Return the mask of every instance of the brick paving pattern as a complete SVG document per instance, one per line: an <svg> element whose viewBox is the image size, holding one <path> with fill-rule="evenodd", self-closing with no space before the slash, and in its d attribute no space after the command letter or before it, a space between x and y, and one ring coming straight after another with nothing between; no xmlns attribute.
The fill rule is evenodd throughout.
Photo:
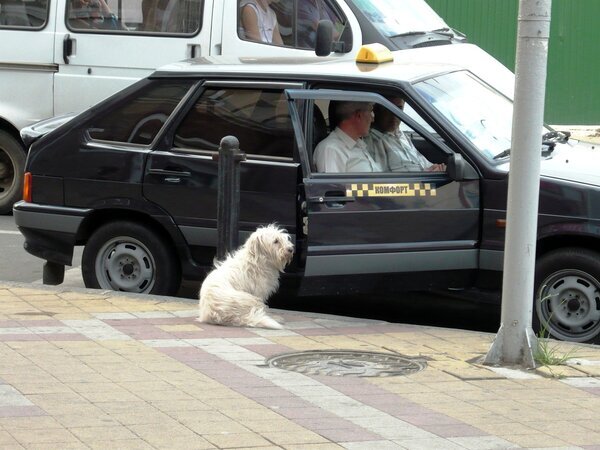
<svg viewBox="0 0 600 450"><path fill-rule="evenodd" d="M0 283L0 449L140 448L173 449L243 448L264 449L488 449L533 448L600 449L600 348L556 342L562 352L574 351L570 365L525 371L480 366L494 336L489 334L286 311L274 311L285 324L284 330L219 327L196 322L196 303L179 299L124 295L100 291L68 291ZM372 378L307 375L267 366L267 357L295 351L339 349L393 353L426 361L426 370L403 376Z"/></svg>

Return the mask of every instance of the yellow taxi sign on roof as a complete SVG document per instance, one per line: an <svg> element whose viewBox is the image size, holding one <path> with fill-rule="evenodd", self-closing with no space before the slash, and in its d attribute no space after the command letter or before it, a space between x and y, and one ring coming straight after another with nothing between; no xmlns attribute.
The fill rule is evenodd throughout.
<svg viewBox="0 0 600 450"><path fill-rule="evenodd" d="M368 63L377 64L386 62L393 61L393 54L388 48L383 45L379 43L372 43L374 44L363 45L359 50L356 57L356 62L361 63Z"/></svg>

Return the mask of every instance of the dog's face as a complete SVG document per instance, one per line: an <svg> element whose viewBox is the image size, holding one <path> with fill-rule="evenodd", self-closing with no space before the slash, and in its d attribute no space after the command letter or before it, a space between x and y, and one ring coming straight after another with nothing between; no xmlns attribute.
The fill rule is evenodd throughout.
<svg viewBox="0 0 600 450"><path fill-rule="evenodd" d="M260 227L249 237L245 244L249 251L257 257L261 257L271 262L282 272L286 265L292 261L294 250L294 246L288 233L276 225L271 225Z"/></svg>

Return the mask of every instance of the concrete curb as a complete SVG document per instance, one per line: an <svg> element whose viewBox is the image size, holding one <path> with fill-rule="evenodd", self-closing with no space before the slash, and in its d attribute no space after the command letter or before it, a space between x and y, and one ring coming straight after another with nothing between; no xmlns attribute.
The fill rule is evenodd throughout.
<svg viewBox="0 0 600 450"><path fill-rule="evenodd" d="M39 284L9 281L4 281L0 280L0 286L31 289L56 293L61 293L72 292L93 295L101 295L107 297L123 297L132 299L147 300L158 302L175 302L195 304L197 300L188 298L168 296L162 296L146 294L141 294L98 289L65 287Z"/></svg>

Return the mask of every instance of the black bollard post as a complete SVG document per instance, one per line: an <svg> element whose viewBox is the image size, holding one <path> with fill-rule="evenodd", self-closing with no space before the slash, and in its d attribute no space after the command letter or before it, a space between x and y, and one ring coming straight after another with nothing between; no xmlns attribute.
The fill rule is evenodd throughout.
<svg viewBox="0 0 600 450"><path fill-rule="evenodd" d="M240 196L240 162L245 160L245 154L240 152L238 139L233 136L226 136L221 140L218 154L213 156L213 160L218 160L218 188L217 211L217 252L216 257L218 261L224 260L229 253L236 249L239 243L239 218Z"/></svg>

